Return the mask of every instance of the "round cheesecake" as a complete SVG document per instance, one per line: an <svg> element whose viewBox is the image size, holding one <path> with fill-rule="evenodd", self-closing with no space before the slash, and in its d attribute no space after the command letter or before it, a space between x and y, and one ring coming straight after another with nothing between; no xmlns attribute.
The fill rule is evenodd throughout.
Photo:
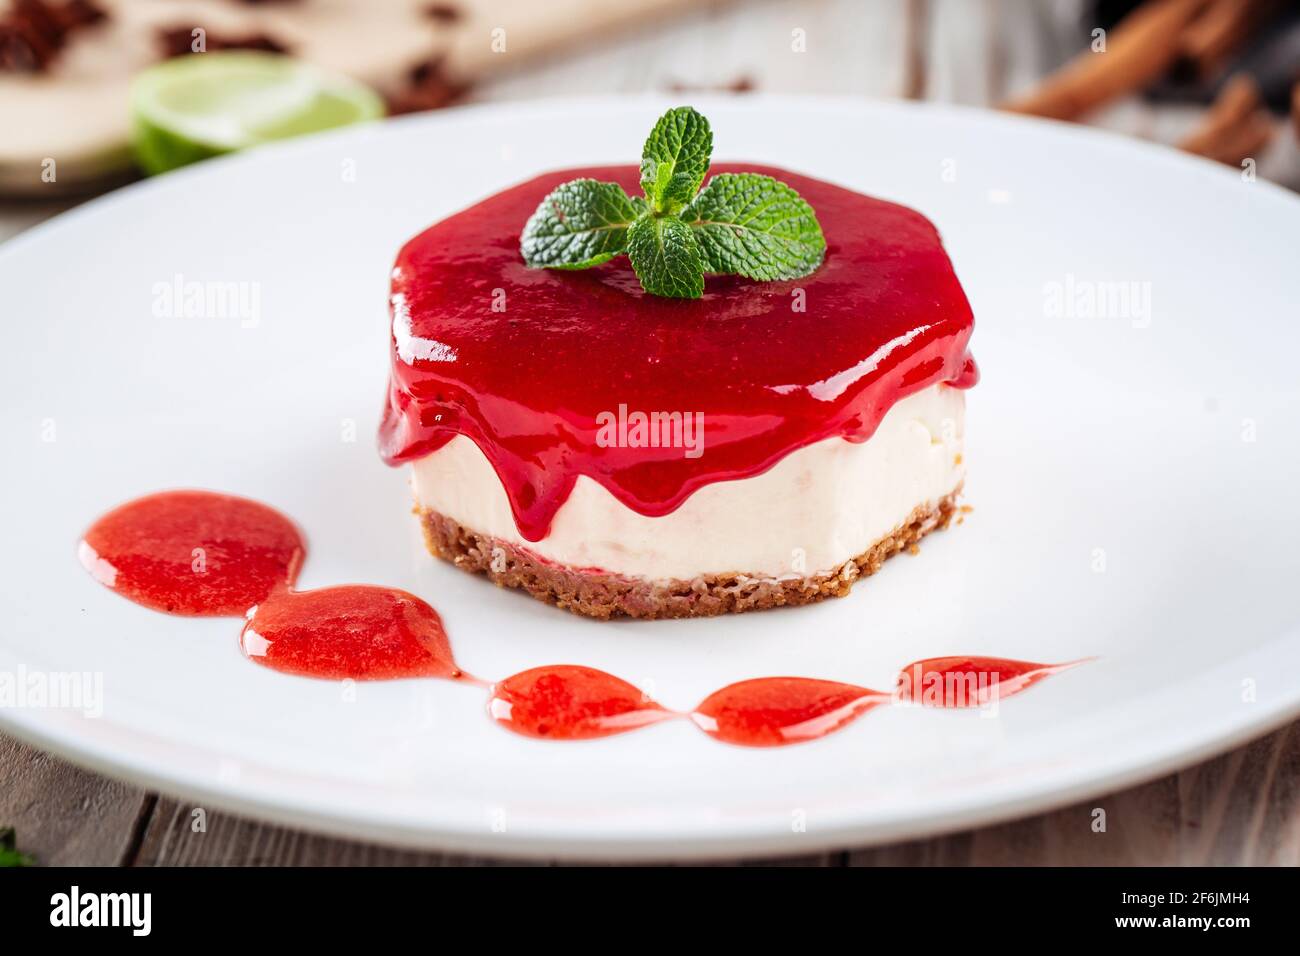
<svg viewBox="0 0 1300 956"><path fill-rule="evenodd" d="M639 169L629 166L559 171L521 183L433 226L401 249L391 278L391 380L379 436L381 453L390 464L411 463L415 506L433 554L566 609L594 617L689 617L805 603L847 593L854 582L950 519L963 479L964 392L979 376L967 349L974 319L933 224L913 210L783 170L715 163L710 172L749 171L769 174L792 186L815 209L827 241L825 260L815 273L793 281L755 282L735 276L708 276L700 300L667 299L646 294L625 259L581 271L528 269L519 253L519 231L544 197L562 182L585 176L636 189Z"/></svg>

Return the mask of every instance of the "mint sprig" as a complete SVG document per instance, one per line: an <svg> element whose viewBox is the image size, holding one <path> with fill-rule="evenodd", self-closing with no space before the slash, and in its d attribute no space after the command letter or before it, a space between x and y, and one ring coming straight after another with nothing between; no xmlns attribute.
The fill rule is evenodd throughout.
<svg viewBox="0 0 1300 956"><path fill-rule="evenodd" d="M644 144L640 179L645 198L629 197L619 185L590 179L575 179L556 188L542 201L521 234L521 251L527 265L534 268L588 269L626 252L643 288L650 294L691 300L703 295L704 273L735 274L758 280L791 279L809 274L821 264L827 246L814 210L793 188L771 177L754 173L726 173L715 176L700 190L710 162L713 136L707 120L691 107L677 107L662 115Z"/></svg>

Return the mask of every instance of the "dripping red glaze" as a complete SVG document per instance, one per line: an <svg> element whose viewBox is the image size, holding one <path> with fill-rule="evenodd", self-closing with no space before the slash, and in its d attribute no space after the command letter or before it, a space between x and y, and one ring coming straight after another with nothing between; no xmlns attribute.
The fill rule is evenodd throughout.
<svg viewBox="0 0 1300 956"><path fill-rule="evenodd" d="M597 738L625 732L675 716L630 683L599 670L575 665L557 665L530 669L506 679L492 686L489 713L498 723L519 734L539 738L570 740Z"/></svg>
<svg viewBox="0 0 1300 956"><path fill-rule="evenodd" d="M305 553L302 538L291 521L269 507L247 499L212 492L183 490L157 493L128 502L102 516L85 534L79 546L79 560L96 579L130 600L156 610L191 616L239 616L277 588L293 583Z"/></svg>
<svg viewBox="0 0 1300 956"><path fill-rule="evenodd" d="M396 260L391 282L391 385L379 434L381 453L391 465L429 455L460 433L474 440L491 461L507 493L521 535L531 541L542 539L580 474L599 482L627 507L649 517L667 514L705 484L757 475L797 448L834 436L864 442L898 399L938 382L966 389L979 377L966 347L972 331L972 313L933 225L916 211L783 170L748 164L716 164L710 172L757 171L784 179L814 206L828 241L826 261L814 274L797 280L757 283L734 276L709 276L702 300L677 300L645 295L625 258L582 272L526 268L517 247L520 231L543 197L561 182L582 176L617 182L635 195L640 175L635 165L567 170L536 177L436 224L406 244ZM705 455L685 458L679 448L607 447L596 441L598 417L622 406L634 411L687 410L703 413Z"/></svg>
<svg viewBox="0 0 1300 956"><path fill-rule="evenodd" d="M954 708L982 706L1023 691L1046 677L1082 663L1077 661L1060 664L1046 664L992 657L973 657L956 656L925 659L905 666L897 676L896 695L900 700L925 706Z"/></svg>
<svg viewBox="0 0 1300 956"><path fill-rule="evenodd" d="M703 701L690 716L696 725L715 738L729 743L750 746L778 746L820 738L841 728L872 708L889 701L887 694L850 684L799 677L772 677L744 681L719 689Z"/></svg>
<svg viewBox="0 0 1300 956"><path fill-rule="evenodd" d="M290 674L327 679L377 680L418 677L459 679L465 676L456 664L439 615L424 600L399 589L361 585L346 585L301 592L280 589L254 608L241 633L240 644L246 655L259 664Z"/></svg>

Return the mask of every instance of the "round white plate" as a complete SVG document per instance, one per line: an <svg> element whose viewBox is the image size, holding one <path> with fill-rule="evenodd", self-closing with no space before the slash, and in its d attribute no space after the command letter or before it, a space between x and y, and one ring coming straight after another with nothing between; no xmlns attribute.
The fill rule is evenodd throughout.
<svg viewBox="0 0 1300 956"><path fill-rule="evenodd" d="M1297 570L1300 390L1297 383L1300 199L1207 162L1086 129L945 108L756 97L698 102L715 127L716 157L778 164L915 206L938 224L978 317L973 346L985 378L968 396L969 517L839 600L813 607L703 621L599 624L559 612L436 563L422 551L401 473L381 465L372 440L387 374L386 273L400 243L432 222L534 172L565 165L634 160L663 101L592 100L454 110L274 146L126 188L65 215L0 248L4 489L0 499L0 670L45 679L72 671L103 676L102 715L38 706L0 708L3 729L91 767L214 806L359 837L493 854L605 858L800 853L969 826L1102 794L1246 741L1300 713ZM301 588L353 581L398 586L425 596L443 615L460 663L490 679L542 664L572 662L608 669L683 710L726 683L760 675L799 674L889 688L900 665L925 656L978 653L1052 662L1099 657L1003 703L997 714L884 707L820 742L771 751L726 747L679 720L604 740L563 745L515 737L488 721L482 690L433 680L341 685L282 676L241 658L236 619L175 619L133 605L93 582L74 557L79 533L106 508L149 491L187 485L225 490L269 502L297 520L310 541ZM177 282L240 283L248 309L190 318L168 314L160 287Z"/></svg>

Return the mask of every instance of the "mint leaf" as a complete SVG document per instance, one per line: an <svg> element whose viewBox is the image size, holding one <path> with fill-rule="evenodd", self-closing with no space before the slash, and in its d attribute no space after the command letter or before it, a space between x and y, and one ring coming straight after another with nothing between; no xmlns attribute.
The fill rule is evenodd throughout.
<svg viewBox="0 0 1300 956"><path fill-rule="evenodd" d="M698 245L690 227L677 218L648 215L634 222L628 231L627 249L630 260L645 291L657 295L678 298L699 298L703 292L703 265Z"/></svg>
<svg viewBox="0 0 1300 956"><path fill-rule="evenodd" d="M822 263L827 245L812 207L794 189L769 176L751 173L717 174L681 214L681 218L692 227L700 248L705 270L712 273L732 273L759 280L790 279L808 275Z"/></svg>
<svg viewBox="0 0 1300 956"><path fill-rule="evenodd" d="M0 867L27 867L36 865L36 861L31 857L18 851L16 847L16 835L13 827L0 829Z"/></svg>
<svg viewBox="0 0 1300 956"><path fill-rule="evenodd" d="M569 269L584 269L603 263L625 250L628 226L645 210L645 201L628 197L620 186L591 179L577 179L560 185L543 200L525 226L521 239L521 250L527 266Z"/></svg>
<svg viewBox="0 0 1300 956"><path fill-rule="evenodd" d="M668 111L658 121L644 144L641 168L641 184L647 199L656 212L673 214L689 203L698 190L708 169L712 150L712 134L708 121L691 107L679 107Z"/></svg>

